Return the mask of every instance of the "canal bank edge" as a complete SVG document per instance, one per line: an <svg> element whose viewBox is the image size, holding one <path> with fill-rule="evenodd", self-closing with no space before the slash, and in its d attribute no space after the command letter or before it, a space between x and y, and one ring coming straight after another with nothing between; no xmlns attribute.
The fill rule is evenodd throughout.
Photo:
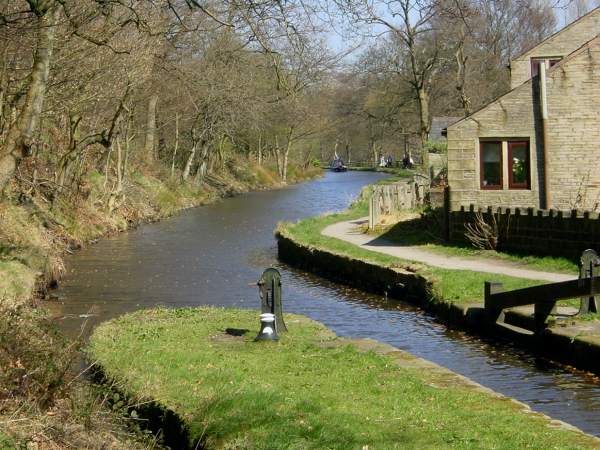
<svg viewBox="0 0 600 450"><path fill-rule="evenodd" d="M310 433L303 434L300 430L317 420L324 426L315 433L321 440L331 420L342 419L347 427L352 420L347 414L351 410L355 420L365 422L354 435L365 435L365 445L374 444L374 448L392 448L411 444L406 441L370 442L368 437L383 433L390 437L390 427L404 430L407 421L418 430L408 436L427 441L428 427L448 432L448 416L464 425L463 434L473 429L470 444L460 438L459 429L447 446L463 448L478 444L482 448L496 447L500 441L511 446L524 439L534 448L542 448L552 442L555 448L600 447L600 439L586 434L577 428L534 411L523 403L500 394L448 369L372 339L341 339L322 324L300 315L285 315L291 333L283 335L279 343L252 343L253 332L246 330L251 336L227 335L224 326L235 326L236 330L253 326L259 312L229 308L201 307L147 310L143 318L138 311L102 324L92 336L89 353L103 379L130 401L139 416L147 420L154 431L161 430L166 444L174 448L214 448L233 443L251 448L263 448L265 434L271 445L283 444L277 434L291 435L298 440L290 443L310 443ZM368 398L357 401L355 392L319 393L323 382L320 377L335 380L342 376L330 367L320 370L319 357L333 365L342 358L352 365L336 369L342 371L359 370L347 380L352 386L373 384L376 394L364 393ZM233 386L242 418L232 427L228 426L232 405L219 413L210 407L207 418L200 411L204 400L211 406L210 391L227 394L228 388ZM417 411L423 408L423 414L413 414L396 404L396 411L385 411L394 417L372 417L378 406L377 395L393 398L398 395L412 399L416 391L426 404L412 404ZM244 406L262 409L245 397L257 394L274 397L266 403L270 411L245 411ZM505 437L506 414L519 423L518 437ZM473 428L478 415L486 416L495 437ZM174 350L168 364L151 358L162 351L165 344ZM315 397L294 399L303 392L288 387L300 381ZM285 431L276 431L267 418L276 418L288 424ZM191 339L189 348L182 350L173 345L184 335ZM268 350L277 347L277 355L266 364L264 349ZM235 376L240 361L245 361L242 383ZM309 404L322 396L328 406L317 408ZM185 370L176 363L182 351L186 351ZM254 372L256 362L271 367L258 374ZM369 411L361 411L361 400L376 406ZM178 389L185 389L188 382L193 391L182 397ZM147 354L142 358L128 358L124 353ZM429 440L430 445L440 445L444 437ZM333 448L355 448L340 441ZM187 408L181 398L198 397L189 403ZM209 356L215 352L223 357L215 361ZM333 398L347 398L341 406ZM166 381L177 389L161 387ZM275 375L271 380L265 376L269 370ZM308 405L298 409L295 400ZM537 445L535 439L538 433L544 433ZM203 430L192 429L201 421ZM400 372L391 372L390 363ZM376 430L365 430L366 423ZM388 386L388 378L397 383ZM365 356L353 357L354 351ZM284 359L289 352L293 360ZM277 400L280 393L286 398Z"/></svg>
<svg viewBox="0 0 600 450"><path fill-rule="evenodd" d="M247 161L247 167L211 175L203 185L180 184L158 170L150 169L134 174L123 194L121 203L115 201L112 206L99 202L102 181L92 177L91 192L86 200L61 199L51 204L44 203L36 197L13 199L9 197L0 200L0 306L9 307L25 306L37 297L45 297L47 289L56 286L65 270L62 260L64 254L74 252L83 246L108 236L133 229L144 223L156 222L186 209L212 204L221 199L252 191L283 188L288 184L280 181L272 169ZM315 166L305 170L294 166L293 175L289 177L289 185L322 176L323 170Z"/></svg>
<svg viewBox="0 0 600 450"><path fill-rule="evenodd" d="M518 333L510 327L490 323L484 319L483 302L459 303L441 298L435 288L434 283L408 264L404 267L393 267L359 259L324 248L305 244L286 232L285 226L279 226L275 233L277 241L279 259L283 262L334 281L376 294L413 303L434 314L444 323L483 335L508 339L533 352L565 364L600 374L600 342L591 336L585 336L571 330L555 327L549 328L539 335ZM529 319L523 316L518 318L524 321ZM354 244L344 243L350 247Z"/></svg>
<svg viewBox="0 0 600 450"><path fill-rule="evenodd" d="M34 198L4 199L0 201L0 311L2 318L0 329L6 351L0 353L0 366L13 369L0 376L0 398L4 401L0 420L5 428L0 431L0 448L24 446L33 441L54 446L54 436L40 431L50 427L63 439L73 439L79 448L101 439L105 442L117 442L125 448L146 448L146 437L123 432L122 420L94 403L94 388L81 376L73 378L68 370L69 362L79 347L79 339L69 340L56 330L45 304L39 300L45 297L52 303L53 295L47 291L56 285L64 270L62 256L103 237L132 229L143 223L155 222L185 209L211 204L223 198L251 191L282 188L286 186L269 167L249 163L236 171L211 175L210 182L199 186L180 184L172 180L162 171L146 168L144 172L135 172L127 186L128 203L124 207L125 211L117 210L112 214L94 202L94 189L86 202L46 204ZM50 385L60 413L40 411L37 405L38 397L21 386L17 389L12 385L21 379L44 390L45 382ZM323 175L322 169L310 167L306 170L293 166L295 170L289 180L289 185ZM92 412L83 427L79 411L88 409Z"/></svg>

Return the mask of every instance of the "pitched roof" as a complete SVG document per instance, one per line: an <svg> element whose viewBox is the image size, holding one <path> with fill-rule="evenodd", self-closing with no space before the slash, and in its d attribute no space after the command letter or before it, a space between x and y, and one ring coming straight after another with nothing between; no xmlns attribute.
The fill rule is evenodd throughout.
<svg viewBox="0 0 600 450"><path fill-rule="evenodd" d="M580 47L562 59L549 69L547 70L547 74L550 76L575 58L587 49L593 46L600 45L600 33L593 38L585 43ZM471 117L492 105L502 100L506 96L514 91L532 83L533 79L532 77L524 83L512 89L490 102L484 105L480 108L469 115L449 125L446 129L456 125Z"/></svg>
<svg viewBox="0 0 600 450"><path fill-rule="evenodd" d="M432 118L430 133L430 140L433 142L438 142L444 136L443 131L446 127L462 118L457 116L437 116Z"/></svg>
<svg viewBox="0 0 600 450"><path fill-rule="evenodd" d="M565 26L556 32L544 39L540 42L532 47L522 52L518 55L512 58L511 61L519 59L525 56L529 53L533 51L540 46L553 39L559 36L564 32L581 22L588 19L591 16L600 13L600 6L593 9Z"/></svg>

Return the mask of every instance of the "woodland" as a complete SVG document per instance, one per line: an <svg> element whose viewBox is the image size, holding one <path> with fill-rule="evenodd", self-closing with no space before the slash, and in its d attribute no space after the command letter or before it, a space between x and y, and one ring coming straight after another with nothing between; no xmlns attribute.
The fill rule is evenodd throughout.
<svg viewBox="0 0 600 450"><path fill-rule="evenodd" d="M131 172L148 166L184 183L202 184L207 176L236 159L251 158L259 164L271 159L281 180L286 181L289 159L302 164L330 158L336 145L360 159L374 158L383 151L396 147L405 133L417 148L427 142L432 116L463 116L507 90L509 59L553 32L558 27L553 5L537 0L431 0L367 1L362 0L310 1L86 0L5 0L0 7L0 187L52 199L58 196L87 195L91 175L105 177L106 200L118 203Z"/></svg>

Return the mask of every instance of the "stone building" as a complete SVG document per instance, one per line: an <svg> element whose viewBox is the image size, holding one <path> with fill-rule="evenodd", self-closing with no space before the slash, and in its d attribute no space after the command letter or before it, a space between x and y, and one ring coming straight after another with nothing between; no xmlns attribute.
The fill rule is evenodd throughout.
<svg viewBox="0 0 600 450"><path fill-rule="evenodd" d="M446 143L446 138L445 129L450 125L456 122L461 119L461 117L447 116L434 116L432 119L430 131L429 136L429 140L434 143Z"/></svg>
<svg viewBox="0 0 600 450"><path fill-rule="evenodd" d="M600 9L599 7L511 61L511 91L447 128L448 150L448 179L451 190L451 210L472 204L482 207L489 206L600 210Z"/></svg>

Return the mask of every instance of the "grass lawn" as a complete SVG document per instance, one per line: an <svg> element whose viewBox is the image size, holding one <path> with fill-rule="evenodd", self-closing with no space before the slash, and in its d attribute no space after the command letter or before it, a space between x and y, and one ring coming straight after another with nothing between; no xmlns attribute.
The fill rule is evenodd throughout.
<svg viewBox="0 0 600 450"><path fill-rule="evenodd" d="M539 280L531 280L501 275L479 272L445 269L427 266L421 263L413 262L388 255L363 249L342 240L322 235L321 231L327 226L338 222L360 218L368 214L368 208L366 202L360 201L344 212L305 219L293 224L283 223L279 225L278 232L289 236L303 244L324 249L353 258L355 258L390 267L404 267L409 266L416 269L424 276L434 282L434 287L439 298L446 301L463 302L481 301L483 297L483 287L485 281L495 281L502 282L506 290L511 290L541 284Z"/></svg>
<svg viewBox="0 0 600 450"><path fill-rule="evenodd" d="M192 446L199 442L207 449L413 449L440 448L590 448L598 444L588 436L551 427L546 418L525 412L515 402L475 390L449 374L442 378L439 371L398 366L393 357L359 351L355 346L337 338L322 325L301 316L286 315L289 332L277 343L252 343L258 329L258 311L202 307L195 309L163 309L139 311L105 323L97 328L90 341L89 356L103 367L105 374L130 396L139 400L153 399L176 412L188 427ZM240 337L223 332L227 328L250 330Z"/></svg>

